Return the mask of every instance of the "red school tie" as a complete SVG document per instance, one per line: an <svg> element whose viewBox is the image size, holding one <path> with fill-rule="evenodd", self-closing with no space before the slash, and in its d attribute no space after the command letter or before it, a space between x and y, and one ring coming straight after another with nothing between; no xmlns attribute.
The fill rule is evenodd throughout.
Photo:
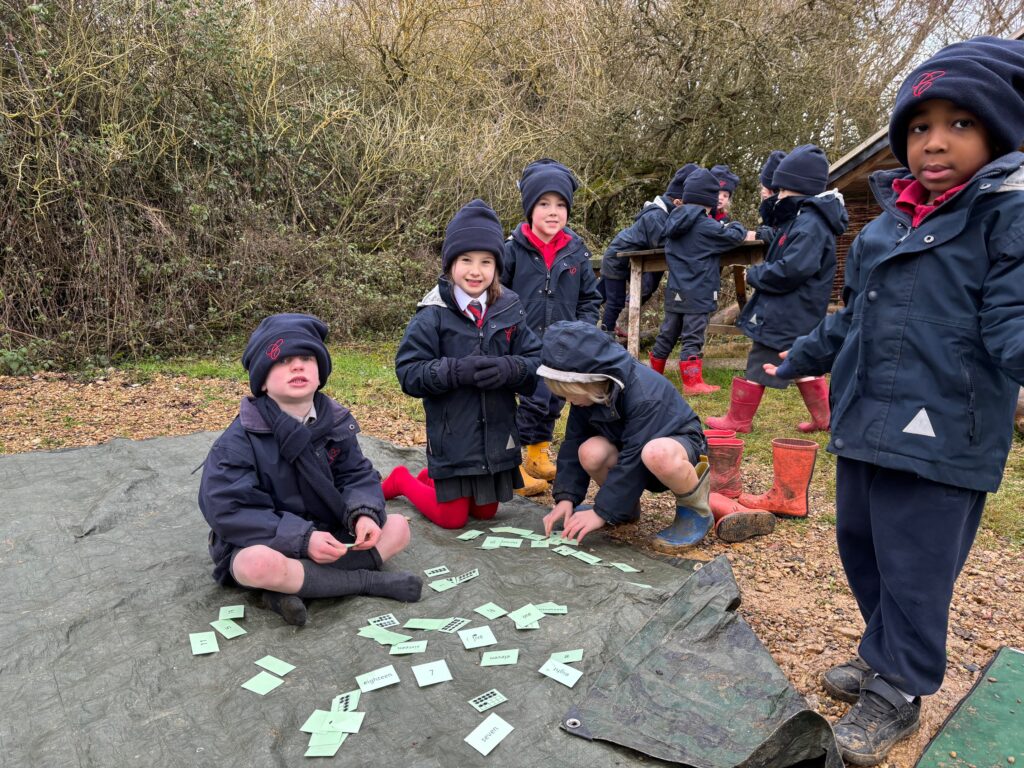
<svg viewBox="0 0 1024 768"><path fill-rule="evenodd" d="M478 328L483 326L483 317L484 313L483 308L480 302L473 300L467 306L467 310L475 321Z"/></svg>

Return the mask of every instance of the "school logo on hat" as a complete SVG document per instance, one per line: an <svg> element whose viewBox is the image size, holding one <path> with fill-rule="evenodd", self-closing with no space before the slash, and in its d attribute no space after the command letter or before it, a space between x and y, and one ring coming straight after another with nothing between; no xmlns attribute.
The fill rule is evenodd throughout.
<svg viewBox="0 0 1024 768"><path fill-rule="evenodd" d="M914 97L919 97L931 87L935 81L942 77L947 73L943 70L935 70L922 73L912 87L912 92Z"/></svg>
<svg viewBox="0 0 1024 768"><path fill-rule="evenodd" d="M277 360L280 354L281 348L284 342L284 338L280 338L275 341L267 348L266 353L267 357L275 361Z"/></svg>

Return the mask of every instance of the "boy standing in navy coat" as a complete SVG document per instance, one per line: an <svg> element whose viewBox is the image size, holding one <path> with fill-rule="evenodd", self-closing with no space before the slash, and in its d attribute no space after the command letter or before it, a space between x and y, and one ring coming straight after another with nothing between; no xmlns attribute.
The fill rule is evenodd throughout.
<svg viewBox="0 0 1024 768"><path fill-rule="evenodd" d="M664 194L645 204L630 226L617 233L603 255L601 266L601 282L604 291L605 305L601 326L607 332L625 336L617 328L616 322L625 306L627 285L630 277L630 264L628 259L617 254L621 252L656 249L664 246L664 227L671 210L682 204L683 186L688 175L699 166L689 163L676 171ZM641 304L645 303L656 290L663 276L662 272L643 272Z"/></svg>
<svg viewBox="0 0 1024 768"><path fill-rule="evenodd" d="M1019 384L1024 384L1024 155L1016 151L1024 137L1024 42L982 37L947 47L915 70L900 88L888 129L893 155L910 170L876 171L870 181L883 213L862 231L850 250L845 273L844 307L794 344L782 365L766 369L783 379L832 371L832 437L828 449L837 455L837 538L844 569L866 625L857 658L826 673L826 688L834 695L857 702L834 728L844 759L859 765L875 765L897 741L918 729L921 696L937 691L945 675L948 616L954 584L975 538L987 493L998 490L1012 438L1012 418Z"/></svg>
<svg viewBox="0 0 1024 768"><path fill-rule="evenodd" d="M676 343L681 338L680 361L679 366L685 395L689 396L716 391L719 387L704 383L702 376L702 355L709 315L716 309L720 278L719 256L747 238L747 230L737 222L725 223L714 220L713 213L719 201L719 180L706 169L697 169L687 177L683 192L683 204L671 213L665 225L665 250L669 271L668 285L665 292L665 316L650 354L651 369L663 374L668 357Z"/></svg>
<svg viewBox="0 0 1024 768"><path fill-rule="evenodd" d="M506 242L501 283L516 293L524 305L528 327L542 339L548 326L559 320L579 320L597 325L601 299L591 262L591 254L583 240L566 226L578 181L567 167L553 160L545 158L527 165L518 183L526 219ZM517 419L519 433L526 447L526 456L522 471L525 486L519 493L533 496L548 489L548 481L554 478L556 469L547 453L564 400L554 395L541 381L532 395L520 397Z"/></svg>
<svg viewBox="0 0 1024 768"><path fill-rule="evenodd" d="M746 269L746 280L756 290L741 312L736 324L752 342L744 378L733 378L729 412L725 416L708 418L707 422L712 428L751 432L753 419L766 387L785 389L790 382L765 374L764 363L778 364L781 360L779 353L792 345L796 338L810 331L827 313L836 266L835 239L847 228L848 216L841 196L837 191L825 192L828 175L828 162L823 151L815 145L804 145L796 148L779 162L772 181L779 190L772 214L776 232L763 262ZM798 380L797 385L812 418L797 425L800 432L827 430L829 425L828 382L821 376Z"/></svg>
<svg viewBox="0 0 1024 768"><path fill-rule="evenodd" d="M379 474L362 454L356 438L358 426L350 411L320 392L332 369L325 342L328 327L310 315L278 314L264 319L249 339L242 361L248 373L252 397L243 398L239 415L212 446L205 462L198 503L211 529L209 549L215 565L213 577L224 586L236 584L263 590L264 604L291 624L303 626L307 616L303 598L372 595L417 602L423 582L412 573L380 573L382 563L405 548L409 541L409 527L403 515L386 515Z"/></svg>

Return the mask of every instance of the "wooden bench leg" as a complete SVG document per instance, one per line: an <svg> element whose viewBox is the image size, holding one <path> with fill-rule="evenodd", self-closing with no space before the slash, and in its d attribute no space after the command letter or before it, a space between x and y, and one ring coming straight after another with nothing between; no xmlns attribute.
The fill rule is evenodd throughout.
<svg viewBox="0 0 1024 768"><path fill-rule="evenodd" d="M642 285L642 264L637 260L631 259L630 272L628 317L627 349L634 358L638 357L639 351Z"/></svg>

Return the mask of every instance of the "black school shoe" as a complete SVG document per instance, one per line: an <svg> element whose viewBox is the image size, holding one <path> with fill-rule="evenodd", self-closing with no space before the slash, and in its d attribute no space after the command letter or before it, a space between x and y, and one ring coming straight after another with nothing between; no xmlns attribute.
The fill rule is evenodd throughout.
<svg viewBox="0 0 1024 768"><path fill-rule="evenodd" d="M920 724L921 701L919 696L910 702L896 689L876 674L865 681L856 704L834 725L834 733L842 757L849 763L859 766L873 766L881 762L896 743L915 732Z"/></svg>
<svg viewBox="0 0 1024 768"><path fill-rule="evenodd" d="M858 656L844 663L833 667L823 674L822 681L824 689L833 697L839 700L851 703L855 703L859 697L861 688L864 682L874 674L873 670Z"/></svg>

